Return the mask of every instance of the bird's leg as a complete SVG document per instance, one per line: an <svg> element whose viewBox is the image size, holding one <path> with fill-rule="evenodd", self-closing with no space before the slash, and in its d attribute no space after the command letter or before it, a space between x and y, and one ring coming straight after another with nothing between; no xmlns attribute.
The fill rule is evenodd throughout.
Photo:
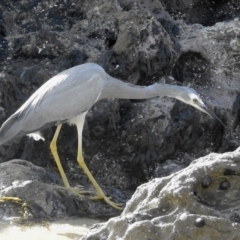
<svg viewBox="0 0 240 240"><path fill-rule="evenodd" d="M56 163L62 179L63 181L64 186L68 189L69 189L76 194L85 194L90 192L88 191L80 191L71 187L70 186L70 185L67 178L62 166L57 150L57 145L56 145L59 134L62 124L61 124L57 126L54 136L50 145L50 148L53 156Z"/></svg>
<svg viewBox="0 0 240 240"><path fill-rule="evenodd" d="M90 198L92 200L97 200L102 199L107 203L113 207L119 210L122 210L122 204L114 203L116 202L111 201L109 197L106 196L101 188L98 184L85 164L82 152L82 133L85 117L85 115L81 115L79 120L76 124L78 132L78 153L77 160L80 166L88 177L91 182L96 190L98 194L98 196Z"/></svg>
<svg viewBox="0 0 240 240"><path fill-rule="evenodd" d="M53 156L56 163L61 176L65 187L68 188L70 188L70 186L65 173L62 167L62 164L61 164L57 150L57 144L56 146L58 135L59 137L59 133L62 126L62 124L61 124L57 126L54 136L50 145L50 148Z"/></svg>
<svg viewBox="0 0 240 240"><path fill-rule="evenodd" d="M0 203L11 202L18 204L23 204L21 205L26 204L23 200L17 197L5 196L1 197L0 198Z"/></svg>

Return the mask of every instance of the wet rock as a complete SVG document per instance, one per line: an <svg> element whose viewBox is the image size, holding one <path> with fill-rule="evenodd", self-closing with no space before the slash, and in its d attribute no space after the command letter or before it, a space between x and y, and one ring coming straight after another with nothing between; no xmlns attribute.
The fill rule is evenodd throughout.
<svg viewBox="0 0 240 240"><path fill-rule="evenodd" d="M161 76L168 72L177 55L175 48L175 43L166 32L159 19L165 18L170 24L173 20L158 1L142 3L134 3L111 1L100 3L96 1L85 2L80 6L76 1L60 3L61 2L51 3L45 1L30 3L23 1L15 3L11 1L3 7L3 19L6 23L6 37L9 47L8 64L4 64L2 80L8 78L1 89L3 106L5 111L5 119L15 111L38 87L52 76L65 69L87 61L100 63L111 74L119 78L124 77L130 82L146 85L155 82L157 77ZM154 161L158 161L157 141L154 148L147 151L146 138L151 129L144 130L144 136L141 141L145 145L142 151L134 157L135 151L138 146L134 146L134 138L136 131L130 132L129 128L124 128L125 123L131 128L133 126L125 122L131 120L128 115L134 116L138 108L145 108L140 103L135 105L126 100L121 103L98 103L89 114L84 131L85 158L87 163L97 180L104 185L115 186L126 189L134 188L145 179L151 178L154 167ZM44 167L51 165L55 169L55 164L50 157L49 146L54 129L43 132L47 142L32 142L25 137L19 141L18 151L10 155L2 154L2 161L9 160L15 157L30 160L35 164ZM75 171L76 157L76 134L74 127L64 126L59 139L59 148L63 155L63 165L77 183L86 178L84 174L79 174ZM139 160L148 158L150 171L146 167L143 160L141 163L141 173L135 173L135 166ZM157 108L153 106L156 117L152 116L148 119L151 121L159 117ZM155 139L151 139L151 143L156 140L156 133L152 133ZM140 181L137 177L146 171ZM140 129L145 123L141 121L139 127ZM142 82L141 76L147 79ZM121 136L129 137L121 140ZM136 162L131 168L131 162Z"/></svg>
<svg viewBox="0 0 240 240"><path fill-rule="evenodd" d="M24 224L19 224L19 221L17 226L13 222L9 227L9 223L7 222L0 221L0 237L2 240L9 239L14 239L17 235L19 239L29 240L36 237L40 239L49 240L60 240L77 239L86 234L91 226L102 221L98 219L85 218L81 217L80 218L72 217L65 217L57 221L51 222L46 222L42 221L42 223L35 225L33 224L29 226L27 222L22 223Z"/></svg>
<svg viewBox="0 0 240 240"><path fill-rule="evenodd" d="M238 132L238 109L237 104L238 92L232 89L238 89L239 83L237 76L239 76L238 57L235 55L238 42L235 35L235 33L239 31L240 21L237 19L224 23L218 23L211 27L205 27L197 24L193 25L189 28L184 23L180 28L180 36L179 43L181 46L181 55L173 69L173 76L178 80L191 86L193 83L197 90L206 100L207 104L216 109L223 109L217 113L219 117L222 113L222 118L227 124L229 128L225 129L225 133L223 137L215 135L215 137L223 139L221 145L215 147L222 151L232 150L239 146L235 137ZM189 74L188 67L194 70ZM223 37L228 43L222 41ZM225 86L227 81L229 85ZM234 132L231 131L232 128Z"/></svg>
<svg viewBox="0 0 240 240"><path fill-rule="evenodd" d="M190 86L198 91L206 103L223 121L229 128L224 128L205 114L173 99L159 98L144 101L124 100L108 100L97 103L88 114L83 134L83 146L86 163L96 179L100 184L133 192L137 186L155 177L161 177L177 172L190 164L194 159L212 152L222 152L234 150L240 145L239 104L239 30L238 7L236 1L206 2L193 1L192 5L181 0L178 5L173 2L114 0L100 2L95 0L80 1L40 1L11 0L0 3L0 104L0 123L4 122L36 89L51 77L65 69L86 62L95 62L104 67L107 72L113 76L135 84L146 85L157 82ZM49 150L49 147L55 128L44 130L45 141L34 142L26 137L14 140L0 147L0 162L16 158L28 160L37 165L56 172L56 167ZM63 166L73 184L87 185L88 181L84 173L79 171L76 167L77 136L75 127L64 125L59 136L58 147ZM213 184L207 181L202 184L208 188ZM168 75L176 78L162 77ZM228 21L215 23L227 19Z"/></svg>
<svg viewBox="0 0 240 240"><path fill-rule="evenodd" d="M73 193L62 186L61 178L55 173L46 171L44 168L38 167L27 161L21 160L12 160L8 162L0 164L0 197L15 197L20 198L22 202L18 203L11 201L0 202L0 219L6 219L10 217L16 217L35 220L33 219L51 220L59 218L66 215L71 216L87 216L105 218L115 216L119 214L119 210L114 209L101 201L93 201L89 200L89 195L83 196L79 196ZM126 202L126 195L122 192L113 188L106 188L107 194L111 194L114 200L122 203ZM84 189L85 190L94 191L92 188Z"/></svg>
<svg viewBox="0 0 240 240"><path fill-rule="evenodd" d="M204 219L200 217L196 219L194 224L196 225L194 226L201 227L202 227L206 224Z"/></svg>
<svg viewBox="0 0 240 240"><path fill-rule="evenodd" d="M211 154L196 160L186 168L167 177L157 178L147 183L140 186L131 198L122 214L118 217L113 218L106 222L94 227L82 240L107 239L153 239L202 239L203 235L205 239L240 239L239 227L240 199L239 172L240 174L240 147L235 152L231 152L222 154ZM202 187L202 176L204 175L211 177L213 183L207 188ZM227 189L223 190L219 190L219 183L223 181L228 181L232 185ZM237 175L224 175L226 168L239 174Z"/></svg>
<svg viewBox="0 0 240 240"><path fill-rule="evenodd" d="M207 175L203 177L202 182L201 184L203 188L207 188L211 185L212 181L212 180L210 176Z"/></svg>
<svg viewBox="0 0 240 240"><path fill-rule="evenodd" d="M221 182L219 188L221 190L228 190L226 189L230 188L231 185L229 181L227 180L225 180Z"/></svg>
<svg viewBox="0 0 240 240"><path fill-rule="evenodd" d="M233 0L229 1L225 0L221 1L206 1L194 0L190 2L184 1L179 0L176 4L176 1L171 1L163 0L162 3L165 4L167 11L176 19L183 19L191 24L197 23L201 24L205 26L209 26L213 25L218 22L227 21L240 16L239 11L239 4L237 0Z"/></svg>

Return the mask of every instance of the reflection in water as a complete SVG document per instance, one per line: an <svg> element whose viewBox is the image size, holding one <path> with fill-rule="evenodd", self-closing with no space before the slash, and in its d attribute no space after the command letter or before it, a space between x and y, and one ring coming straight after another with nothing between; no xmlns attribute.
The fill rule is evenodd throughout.
<svg viewBox="0 0 240 240"><path fill-rule="evenodd" d="M0 240L10 240L18 238L19 239L30 240L34 239L35 240L74 240L78 239L87 233L90 227L97 223L101 222L101 220L97 220L86 218L67 218L51 223L50 223L45 226L39 226L37 225L29 227L21 226L17 226L17 225L4 222L0 222Z"/></svg>

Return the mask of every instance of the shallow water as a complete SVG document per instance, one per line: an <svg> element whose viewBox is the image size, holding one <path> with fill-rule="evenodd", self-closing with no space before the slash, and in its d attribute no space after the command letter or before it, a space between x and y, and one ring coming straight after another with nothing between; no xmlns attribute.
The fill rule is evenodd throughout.
<svg viewBox="0 0 240 240"><path fill-rule="evenodd" d="M21 239L28 240L77 240L88 232L90 227L97 223L101 222L101 220L98 220L86 218L68 218L50 223L44 225L46 226L39 226L37 225L29 227L23 226L18 226L12 223L0 222L0 240L5 240Z"/></svg>

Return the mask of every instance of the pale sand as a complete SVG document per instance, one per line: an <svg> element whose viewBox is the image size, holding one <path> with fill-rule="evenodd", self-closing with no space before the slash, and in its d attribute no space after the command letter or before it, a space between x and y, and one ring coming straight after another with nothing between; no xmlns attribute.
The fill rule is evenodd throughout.
<svg viewBox="0 0 240 240"><path fill-rule="evenodd" d="M50 223L45 226L35 226L29 227L15 226L17 225L1 222L0 223L0 240L13 240L17 239L30 240L77 240L88 232L90 227L97 223L101 222L100 220L96 220L87 218L67 218L56 222Z"/></svg>

